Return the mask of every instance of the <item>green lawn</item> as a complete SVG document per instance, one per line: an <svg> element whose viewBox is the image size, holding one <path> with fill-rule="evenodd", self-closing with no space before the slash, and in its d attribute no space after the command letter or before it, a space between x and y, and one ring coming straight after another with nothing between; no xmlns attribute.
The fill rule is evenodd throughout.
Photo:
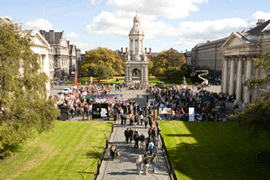
<svg viewBox="0 0 270 180"><path fill-rule="evenodd" d="M216 180L226 179L230 180L235 179L266 179L270 177L269 154L270 156L270 141L265 137L261 137L259 140L249 139L246 131L239 129L235 123L228 122L226 123L183 122L179 121L163 122L165 121L159 123L161 127L166 146L175 171L178 179L203 179L207 180L212 179L218 179Z"/></svg>
<svg viewBox="0 0 270 180"><path fill-rule="evenodd" d="M14 156L3 161L0 161L0 179L27 179L31 180L50 179L92 179L97 165L98 160L105 144L105 140L110 131L112 123L107 121L71 121L61 122L57 121L53 130L52 131L43 133L32 140L27 142L23 147L16 152Z"/></svg>

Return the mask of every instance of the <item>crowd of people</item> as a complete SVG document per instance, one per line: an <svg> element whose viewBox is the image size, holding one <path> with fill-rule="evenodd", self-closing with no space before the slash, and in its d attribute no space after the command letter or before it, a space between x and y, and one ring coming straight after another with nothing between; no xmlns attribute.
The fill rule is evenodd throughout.
<svg viewBox="0 0 270 180"><path fill-rule="evenodd" d="M153 167L153 172L157 171L156 170L156 166L158 162L157 155L158 142L161 134L161 130L160 126L155 127L155 122L151 113L151 109L147 102L142 109L139 104L134 101L127 101L129 102L117 104L116 102L115 107L116 108L115 112L120 114L121 121L121 125L126 126L128 123L130 127L124 131L125 142L128 144L134 143L134 149L141 149L144 153L143 155L139 155L138 159L136 160L137 172L140 175L143 168L143 173L147 175L149 165L151 160ZM110 149L110 153L113 161L117 152L113 144ZM137 126L142 126L146 129L148 128L147 134L139 133ZM151 157L149 162L148 155L149 153Z"/></svg>
<svg viewBox="0 0 270 180"><path fill-rule="evenodd" d="M68 106L69 112L72 117L76 115L85 115L89 117L89 119L91 119L92 113L92 105L96 102L92 99L93 95L97 95L108 94L109 91L110 93L111 87L110 85L101 85L93 84L95 85L90 85L77 88L71 87L70 87L68 92L64 94L65 93L63 93L59 95L55 95L57 105L59 109L63 106Z"/></svg>
<svg viewBox="0 0 270 180"><path fill-rule="evenodd" d="M225 110L226 95L222 93L218 93L210 92L205 90L201 90L200 92L195 93L192 89L188 88L182 88L179 86L165 86L161 87L149 86L148 90L154 97L154 106L158 111L163 108L168 107L166 108L171 108L171 114L183 114L183 120L188 120L189 107L194 107L195 113L201 115L201 121L218 121L220 117L220 113L219 108ZM195 116L195 120L197 120L198 116Z"/></svg>

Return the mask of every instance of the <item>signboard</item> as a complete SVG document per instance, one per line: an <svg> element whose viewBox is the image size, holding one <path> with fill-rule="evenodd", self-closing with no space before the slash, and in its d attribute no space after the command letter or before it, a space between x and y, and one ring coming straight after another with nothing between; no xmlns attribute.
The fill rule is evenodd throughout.
<svg viewBox="0 0 270 180"><path fill-rule="evenodd" d="M194 121L194 107L190 107L189 110L189 121Z"/></svg>
<svg viewBox="0 0 270 180"><path fill-rule="evenodd" d="M154 99L149 99L148 101L148 105L151 107L154 107Z"/></svg>
<svg viewBox="0 0 270 180"><path fill-rule="evenodd" d="M109 118L108 104L106 103L102 104L93 104L92 109L92 118L95 119L99 119L101 118L105 120L108 120Z"/></svg>

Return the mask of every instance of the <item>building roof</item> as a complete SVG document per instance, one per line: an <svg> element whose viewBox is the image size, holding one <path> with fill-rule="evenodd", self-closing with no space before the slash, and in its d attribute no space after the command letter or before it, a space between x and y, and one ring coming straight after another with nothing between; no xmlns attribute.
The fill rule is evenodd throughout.
<svg viewBox="0 0 270 180"><path fill-rule="evenodd" d="M58 44L60 39L61 39L62 33L63 32L54 32L55 36L55 44ZM49 42L49 32L44 32L45 39Z"/></svg>
<svg viewBox="0 0 270 180"><path fill-rule="evenodd" d="M257 35L263 33L269 33L270 31L270 18L269 20L251 29L245 32L251 35Z"/></svg>

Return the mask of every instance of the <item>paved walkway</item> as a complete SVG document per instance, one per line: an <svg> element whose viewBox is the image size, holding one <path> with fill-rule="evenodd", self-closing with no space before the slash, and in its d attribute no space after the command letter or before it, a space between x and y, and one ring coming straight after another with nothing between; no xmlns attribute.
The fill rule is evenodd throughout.
<svg viewBox="0 0 270 180"><path fill-rule="evenodd" d="M145 148L143 149L134 149L134 141L130 144L126 144L124 134L125 129L130 127L134 130L136 126L131 126L127 125L125 128L121 123L119 119L114 126L115 126L110 142L109 147L113 144L114 144L121 155L119 157L117 156L112 162L109 152L109 148L108 149L106 157L103 162L100 170L100 174L98 177L99 180L119 180L117 179L130 180L138 179L143 180L155 179L166 180L170 180L164 156L160 146L160 144L157 151L158 163L157 168L155 173L152 172L153 170L152 164L150 163L147 176L142 174L138 175L136 172L136 160L140 154L143 156L145 152ZM121 92L117 92L123 94L124 101L131 99L137 101L141 105L145 103L147 93L145 93L145 90L129 90L125 89ZM144 125L137 125L136 127L139 133L148 136L147 132L149 128L145 129ZM152 157L148 154L149 160Z"/></svg>

